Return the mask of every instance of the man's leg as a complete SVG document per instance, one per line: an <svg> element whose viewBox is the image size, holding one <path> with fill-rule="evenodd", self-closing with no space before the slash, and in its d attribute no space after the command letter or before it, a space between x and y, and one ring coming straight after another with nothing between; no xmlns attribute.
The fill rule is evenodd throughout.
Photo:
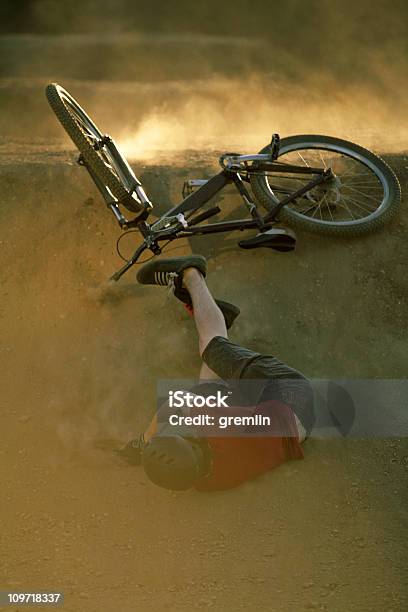
<svg viewBox="0 0 408 612"><path fill-rule="evenodd" d="M214 380L220 380L220 378L214 371L209 368L205 362L202 362L202 363L199 375L199 380L200 382L204 382Z"/></svg>
<svg viewBox="0 0 408 612"><path fill-rule="evenodd" d="M199 350L201 356L209 343L214 336L228 337L224 316L216 304L207 286L204 278L198 270L194 268L187 268L183 273L183 284L189 292L193 303L194 317L199 337Z"/></svg>
<svg viewBox="0 0 408 612"><path fill-rule="evenodd" d="M182 281L191 298L195 322L199 337L199 351L201 356L206 358L200 373L200 379L220 378L224 380L234 380L240 378L240 373L248 361L259 354L229 342L225 318L211 294L201 273L193 267L187 267L184 272ZM218 342L210 355L207 348L212 345L211 341L216 338Z"/></svg>
<svg viewBox="0 0 408 612"><path fill-rule="evenodd" d="M204 279L206 272L206 261L202 256L194 255L185 257L162 259L156 259L144 265L137 274L137 279L141 284L166 285L172 282L176 297L189 306L191 306L199 336L199 352L202 357L204 351L213 338L216 337L228 344L227 330L239 314L239 308L227 302L214 300L208 289ZM217 374L204 362L200 374L200 379L205 380L219 378L221 374Z"/></svg>

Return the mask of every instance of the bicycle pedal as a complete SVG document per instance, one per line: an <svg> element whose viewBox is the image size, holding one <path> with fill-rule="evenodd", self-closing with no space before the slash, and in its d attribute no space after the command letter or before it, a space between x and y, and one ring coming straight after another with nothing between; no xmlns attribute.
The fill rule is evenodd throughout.
<svg viewBox="0 0 408 612"><path fill-rule="evenodd" d="M239 241L238 245L244 249L250 249L264 247L271 248L277 251L286 252L294 250L297 240L296 235L293 231L286 228L281 228L275 227L258 234L248 239Z"/></svg>

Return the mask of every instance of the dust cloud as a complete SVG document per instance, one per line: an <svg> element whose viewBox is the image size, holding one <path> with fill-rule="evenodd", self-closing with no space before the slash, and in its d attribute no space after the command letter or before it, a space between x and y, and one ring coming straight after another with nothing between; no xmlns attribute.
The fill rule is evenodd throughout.
<svg viewBox="0 0 408 612"><path fill-rule="evenodd" d="M272 132L278 132L283 136L298 133L322 133L351 139L379 151L395 152L407 149L408 138L406 93L408 88L408 5L401 0L388 4L383 0L333 3L326 0L288 0L284 6L270 2L239 0L231 7L214 0L192 5L184 0L177 3L177 10L162 1L84 0L80 11L73 5L45 0L19 1L24 10L17 11L14 1L6 0L2 5L0 52L1 95L4 111L0 120L3 136L62 139L61 131L44 103L42 89L47 82L57 81L71 91L104 131L110 132L122 145L129 156L149 159L160 150L167 154L185 149L226 149L258 150L268 142ZM12 121L14 112L20 112L19 122Z"/></svg>
<svg viewBox="0 0 408 612"><path fill-rule="evenodd" d="M408 147L408 124L406 120L405 100L399 100L397 95L388 99L382 96L382 90L386 91L386 82L380 82L376 87L368 86L362 88L356 84L340 87L336 81L328 77L320 77L316 83L297 85L281 80L277 82L260 75L247 80L244 87L241 81L211 80L206 91L200 92L199 85L178 99L157 104L143 116L136 131L122 125L112 126L124 153L131 158L149 160L162 154L168 158L172 153L176 155L184 150L237 150L243 152L257 152L268 143L273 132L279 132L281 137L296 134L325 134L351 140L376 151L389 152L405 151Z"/></svg>

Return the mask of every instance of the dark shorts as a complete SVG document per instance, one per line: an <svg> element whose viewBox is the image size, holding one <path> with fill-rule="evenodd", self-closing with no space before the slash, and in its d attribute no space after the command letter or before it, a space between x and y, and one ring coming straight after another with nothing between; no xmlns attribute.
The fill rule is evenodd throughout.
<svg viewBox="0 0 408 612"><path fill-rule="evenodd" d="M272 355L264 355L238 345L223 337L216 336L207 345L202 356L204 362L222 379L227 382L241 380L240 386L248 389L248 394L257 394L250 401L259 402L274 399L284 402L290 406L309 434L314 424L313 393L310 383L300 372L290 367ZM255 386L249 383L242 385L242 381L254 381Z"/></svg>

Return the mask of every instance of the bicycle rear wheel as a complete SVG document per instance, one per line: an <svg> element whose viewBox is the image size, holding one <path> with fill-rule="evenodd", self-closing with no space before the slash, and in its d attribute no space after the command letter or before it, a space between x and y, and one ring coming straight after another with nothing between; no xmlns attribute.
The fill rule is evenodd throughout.
<svg viewBox="0 0 408 612"><path fill-rule="evenodd" d="M379 229L394 216L400 203L401 193L397 177L386 162L370 151L351 142L327 136L309 135L300 135L282 139L278 161L284 163L325 168L331 167L334 173L334 178L327 182L317 186L298 199L282 208L279 214L280 219L293 226L317 233L342 236L358 236ZM271 210L279 200L307 184L314 177L309 174L294 174L274 173L269 176L263 172L251 175L251 187L256 198L267 210ZM265 147L260 153L267 153L269 147Z"/></svg>
<svg viewBox="0 0 408 612"><path fill-rule="evenodd" d="M126 159L115 149L115 155L104 143L104 135L74 98L63 88L57 84L49 84L46 88L46 97L57 118L80 152L86 164L94 173L102 185L106 186L115 198L129 210L133 212L138 212L144 208L133 191L138 182Z"/></svg>

